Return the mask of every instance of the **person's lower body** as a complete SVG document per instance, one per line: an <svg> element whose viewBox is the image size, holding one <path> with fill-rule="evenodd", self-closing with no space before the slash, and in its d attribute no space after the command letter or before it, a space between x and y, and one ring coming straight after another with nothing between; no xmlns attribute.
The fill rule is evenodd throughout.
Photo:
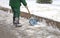
<svg viewBox="0 0 60 38"><path fill-rule="evenodd" d="M13 16L13 24L17 27L21 27L22 26L20 22L19 24L19 18L20 20L19 16L20 18L20 7L18 8L13 8L12 6Z"/></svg>

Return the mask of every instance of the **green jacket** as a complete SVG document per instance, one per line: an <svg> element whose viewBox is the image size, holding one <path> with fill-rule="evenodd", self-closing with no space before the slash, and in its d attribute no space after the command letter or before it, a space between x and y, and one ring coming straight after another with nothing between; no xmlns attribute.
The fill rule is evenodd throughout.
<svg viewBox="0 0 60 38"><path fill-rule="evenodd" d="M21 2L25 7L27 4L25 0L10 0L9 2L9 6L16 8L19 8L21 6Z"/></svg>

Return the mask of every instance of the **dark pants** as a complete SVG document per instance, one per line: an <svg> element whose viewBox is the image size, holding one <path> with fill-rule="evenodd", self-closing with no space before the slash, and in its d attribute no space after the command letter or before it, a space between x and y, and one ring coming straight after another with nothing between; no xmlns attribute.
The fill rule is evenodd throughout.
<svg viewBox="0 0 60 38"><path fill-rule="evenodd" d="M20 16L20 7L18 8L11 7L13 12L13 17L15 17L19 18Z"/></svg>
<svg viewBox="0 0 60 38"><path fill-rule="evenodd" d="M13 12L13 22L15 25L15 21L16 19L14 18L18 18L17 24L19 24L19 20L20 14L20 7L18 8L11 7Z"/></svg>

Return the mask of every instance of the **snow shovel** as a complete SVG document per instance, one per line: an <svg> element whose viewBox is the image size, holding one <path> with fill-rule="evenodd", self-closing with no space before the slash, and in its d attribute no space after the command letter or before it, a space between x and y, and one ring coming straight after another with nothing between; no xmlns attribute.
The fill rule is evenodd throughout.
<svg viewBox="0 0 60 38"><path fill-rule="evenodd" d="M28 8L29 7L26 7L28 11L29 17L28 16L29 20L29 24L33 26L37 24L38 20L35 16L31 16L30 12Z"/></svg>
<svg viewBox="0 0 60 38"><path fill-rule="evenodd" d="M35 25L37 24L38 20L34 17L32 16L29 20L30 25L34 26Z"/></svg>

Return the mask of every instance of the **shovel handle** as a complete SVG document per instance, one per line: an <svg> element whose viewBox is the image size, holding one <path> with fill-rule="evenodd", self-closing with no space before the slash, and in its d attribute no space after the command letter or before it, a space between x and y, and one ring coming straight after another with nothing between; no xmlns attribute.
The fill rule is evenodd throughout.
<svg viewBox="0 0 60 38"><path fill-rule="evenodd" d="M28 6L25 6L28 12L29 17L27 18L30 18L31 17L30 12L28 8Z"/></svg>
<svg viewBox="0 0 60 38"><path fill-rule="evenodd" d="M29 14L30 14L30 12L28 8L28 6L25 6Z"/></svg>

